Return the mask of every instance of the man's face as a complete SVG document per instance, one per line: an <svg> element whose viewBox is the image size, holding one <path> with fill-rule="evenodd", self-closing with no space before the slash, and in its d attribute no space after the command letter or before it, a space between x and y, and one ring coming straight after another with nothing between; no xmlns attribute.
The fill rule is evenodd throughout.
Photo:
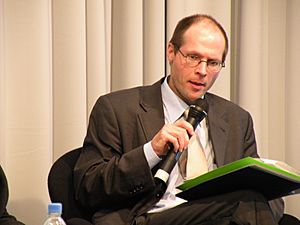
<svg viewBox="0 0 300 225"><path fill-rule="evenodd" d="M222 63L222 57L225 47L225 40L220 30L206 21L203 22L197 23L191 26L184 34L183 43L179 48L183 54L197 57L201 60L200 64L195 67L191 67L186 63L186 59L178 50L175 55L175 46L169 42L168 49L168 60L170 65L171 73L169 84L171 89L184 101L189 104L193 102L202 96L211 88L218 76L219 72L213 72L207 69L207 64L202 61L215 60Z"/></svg>

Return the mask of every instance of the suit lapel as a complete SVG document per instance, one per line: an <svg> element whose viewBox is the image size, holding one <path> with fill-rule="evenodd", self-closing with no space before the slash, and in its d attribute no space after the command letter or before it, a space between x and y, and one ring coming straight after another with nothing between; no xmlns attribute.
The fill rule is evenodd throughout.
<svg viewBox="0 0 300 225"><path fill-rule="evenodd" d="M218 167L224 165L226 150L227 143L228 139L229 126L227 122L225 121L224 116L224 110L220 110L220 109L221 108L216 106L212 95L211 97L208 93L206 97L209 105L208 119L210 136L212 142L213 148L215 155L215 159Z"/></svg>
<svg viewBox="0 0 300 225"><path fill-rule="evenodd" d="M161 82L163 82L163 79L150 86L149 86L140 90L140 105L141 109L142 109L138 115L138 117L142 127L147 141L150 141L153 137L161 128L164 124L164 116L162 100L161 91Z"/></svg>

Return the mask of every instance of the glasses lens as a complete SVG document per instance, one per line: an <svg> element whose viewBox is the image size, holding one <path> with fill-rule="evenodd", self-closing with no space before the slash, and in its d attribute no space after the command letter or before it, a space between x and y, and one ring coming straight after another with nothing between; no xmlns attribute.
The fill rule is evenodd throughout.
<svg viewBox="0 0 300 225"><path fill-rule="evenodd" d="M211 64L207 63L207 69L212 72L219 72L221 68L221 64Z"/></svg>
<svg viewBox="0 0 300 225"><path fill-rule="evenodd" d="M199 61L195 60L190 59L192 58L187 57L186 59L186 63L187 61L188 66L192 67L196 67L199 63Z"/></svg>

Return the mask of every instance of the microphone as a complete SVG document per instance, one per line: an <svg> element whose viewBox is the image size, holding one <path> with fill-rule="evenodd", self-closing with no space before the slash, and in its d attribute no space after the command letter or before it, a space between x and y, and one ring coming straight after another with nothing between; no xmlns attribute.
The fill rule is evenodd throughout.
<svg viewBox="0 0 300 225"><path fill-rule="evenodd" d="M172 170L176 164L182 152L176 151L178 152L173 152L173 146L171 143L169 144L170 148L166 157L162 163L160 168L158 170L154 176L155 181L157 190L156 197L161 198L164 193L166 189L167 185L166 184L169 178L170 174ZM207 116L208 110L208 104L206 100L201 98L194 103L189 106L189 111L187 116L188 117L184 119L191 124L195 130L199 123Z"/></svg>

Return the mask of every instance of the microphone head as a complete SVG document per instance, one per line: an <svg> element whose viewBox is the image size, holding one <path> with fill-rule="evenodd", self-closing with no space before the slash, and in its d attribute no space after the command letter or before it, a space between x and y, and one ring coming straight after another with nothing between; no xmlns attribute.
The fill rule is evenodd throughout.
<svg viewBox="0 0 300 225"><path fill-rule="evenodd" d="M194 104L190 105L187 121L192 125L195 130L197 126L207 115L208 111L208 104L206 100L201 98L197 100L196 100Z"/></svg>
<svg viewBox="0 0 300 225"><path fill-rule="evenodd" d="M199 111L203 111L206 112L207 115L209 107L206 99L200 98L196 100L194 104L191 105L193 105L197 108L198 108Z"/></svg>

